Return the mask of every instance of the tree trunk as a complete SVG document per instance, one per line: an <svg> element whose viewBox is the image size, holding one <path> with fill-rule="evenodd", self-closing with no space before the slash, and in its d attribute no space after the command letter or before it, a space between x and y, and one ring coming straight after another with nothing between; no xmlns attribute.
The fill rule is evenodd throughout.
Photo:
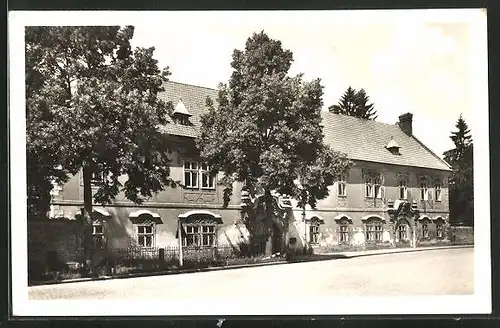
<svg viewBox="0 0 500 328"><path fill-rule="evenodd" d="M264 200L266 208L266 216L264 221L265 231L265 255L271 255L273 252L274 231L273 226L273 217L274 213L273 208L273 199L270 191L266 188L264 196Z"/></svg>
<svg viewBox="0 0 500 328"><path fill-rule="evenodd" d="M90 163L87 163L83 168L83 183L84 205L83 212L84 242L84 254L85 266L87 274L90 274L92 270L93 247L92 232L92 220L91 216L92 210L92 196L91 179L92 175Z"/></svg>

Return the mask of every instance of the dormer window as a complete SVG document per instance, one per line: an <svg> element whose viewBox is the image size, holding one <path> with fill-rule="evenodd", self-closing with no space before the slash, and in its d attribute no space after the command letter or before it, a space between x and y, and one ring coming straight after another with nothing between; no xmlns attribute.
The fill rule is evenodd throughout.
<svg viewBox="0 0 500 328"><path fill-rule="evenodd" d="M391 137L391 139L387 145L386 148L387 149L393 154L396 155L400 155L400 151L399 151L401 147L399 146L395 140Z"/></svg>
<svg viewBox="0 0 500 328"><path fill-rule="evenodd" d="M191 115L184 104L180 98L175 108L173 114L174 121L179 124L184 125L188 125L190 124L189 119Z"/></svg>

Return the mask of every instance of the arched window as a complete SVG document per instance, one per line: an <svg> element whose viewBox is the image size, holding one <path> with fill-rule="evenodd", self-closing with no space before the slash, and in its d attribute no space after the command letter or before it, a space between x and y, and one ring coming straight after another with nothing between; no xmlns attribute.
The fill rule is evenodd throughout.
<svg viewBox="0 0 500 328"><path fill-rule="evenodd" d="M309 241L311 244L315 244L319 243L319 236L320 232L319 228L322 220L316 217L312 217L314 218L311 218L309 228Z"/></svg>
<svg viewBox="0 0 500 328"><path fill-rule="evenodd" d="M401 242L408 241L409 239L409 224L407 220L405 219L401 219L396 226L396 232L397 236L396 236L398 241Z"/></svg>
<svg viewBox="0 0 500 328"><path fill-rule="evenodd" d="M366 220L365 221L366 241L369 242L381 242L383 239L383 226L384 222L382 219L375 217L371 217Z"/></svg>
<svg viewBox="0 0 500 328"><path fill-rule="evenodd" d="M444 220L440 217L439 217L435 220L436 228L436 238L439 239L443 239L444 237Z"/></svg>
<svg viewBox="0 0 500 328"><path fill-rule="evenodd" d="M352 220L350 219L346 216L341 216L340 219L335 219L335 221L338 225L339 227L338 231L339 235L339 243L349 243L350 237L350 225L352 224Z"/></svg>
<svg viewBox="0 0 500 328"><path fill-rule="evenodd" d="M429 239L429 227L430 223L431 223L429 218L426 217L422 219L421 230L422 235L421 236L422 239Z"/></svg>

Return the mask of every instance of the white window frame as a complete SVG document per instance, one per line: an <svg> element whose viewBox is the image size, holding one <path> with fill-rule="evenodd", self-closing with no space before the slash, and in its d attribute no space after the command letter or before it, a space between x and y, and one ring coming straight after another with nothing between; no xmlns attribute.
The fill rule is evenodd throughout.
<svg viewBox="0 0 500 328"><path fill-rule="evenodd" d="M430 200L429 199L429 188L427 183L424 182L420 184L420 196L421 200L426 201Z"/></svg>
<svg viewBox="0 0 500 328"><path fill-rule="evenodd" d="M196 161L185 160L183 163L183 172L184 186L189 189L198 190L216 190L216 178L217 174L214 173L210 174L210 167L206 164ZM187 183L186 174L189 174L190 178L190 184ZM205 183L205 178L207 178L208 184Z"/></svg>
<svg viewBox="0 0 500 328"><path fill-rule="evenodd" d="M436 238L439 239L443 239L444 237L444 224L442 223L436 223Z"/></svg>
<svg viewBox="0 0 500 328"><path fill-rule="evenodd" d="M348 243L349 241L349 227L348 223L344 222L343 222L339 224L339 242L342 243Z"/></svg>
<svg viewBox="0 0 500 328"><path fill-rule="evenodd" d="M408 230L409 228L407 224L403 223L403 224L398 225L397 229L397 233L398 239L400 242L404 241L408 241ZM403 238L400 236L403 235Z"/></svg>
<svg viewBox="0 0 500 328"><path fill-rule="evenodd" d="M384 188L382 185L381 180L380 178L376 178L375 177L373 186L374 192L373 190L375 198L380 199L384 198L385 192L384 193Z"/></svg>
<svg viewBox="0 0 500 328"><path fill-rule="evenodd" d="M407 200L408 198L408 193L407 182L403 180L400 180L398 184L399 192L399 199ZM401 197L401 193L403 190L403 197Z"/></svg>
<svg viewBox="0 0 500 328"><path fill-rule="evenodd" d="M434 195L435 201L440 202L441 202L442 198L442 191L441 184L436 184L434 187Z"/></svg>
<svg viewBox="0 0 500 328"><path fill-rule="evenodd" d="M210 172L210 168L207 164L201 163L200 162L198 166L200 171L199 176L201 180L201 189L215 190L216 180L216 174L211 174ZM204 186L205 182L205 178L207 179L208 183L208 185Z"/></svg>
<svg viewBox="0 0 500 328"><path fill-rule="evenodd" d="M373 198L374 196L374 186L373 179L371 178L367 178L365 181L365 198Z"/></svg>
<svg viewBox="0 0 500 328"><path fill-rule="evenodd" d="M136 240L138 245L141 247L146 248L150 248L155 247L156 237L156 233L155 224L153 223L140 223L136 224L136 230L137 236ZM148 236L151 240L149 247L147 241L147 240ZM147 232L147 228L151 228L151 232ZM144 229L142 232L140 230ZM141 239L142 237L142 241L141 243Z"/></svg>
<svg viewBox="0 0 500 328"><path fill-rule="evenodd" d="M105 246L104 245L104 238L105 234L104 230L105 228L102 222L93 222L92 225L92 239L94 242L94 244L96 244L98 240L101 247ZM98 228L100 228L100 231L98 231Z"/></svg>
<svg viewBox="0 0 500 328"><path fill-rule="evenodd" d="M371 242L382 242L383 238L383 230L384 232L383 226L383 222L378 220L365 224L366 237L366 241Z"/></svg>
<svg viewBox="0 0 500 328"><path fill-rule="evenodd" d="M182 241L183 247L215 247L217 238L216 233L216 224L186 224L184 228L185 234Z"/></svg>
<svg viewBox="0 0 500 328"><path fill-rule="evenodd" d="M311 223L309 226L309 240L310 244L318 244L319 242L319 231L320 223L318 222L311 222Z"/></svg>
<svg viewBox="0 0 500 328"><path fill-rule="evenodd" d="M338 179L337 184L337 195L340 197L346 197L346 185L347 185L345 176L342 176Z"/></svg>
<svg viewBox="0 0 500 328"><path fill-rule="evenodd" d="M422 239L429 239L429 228L428 223L423 223L422 226Z"/></svg>

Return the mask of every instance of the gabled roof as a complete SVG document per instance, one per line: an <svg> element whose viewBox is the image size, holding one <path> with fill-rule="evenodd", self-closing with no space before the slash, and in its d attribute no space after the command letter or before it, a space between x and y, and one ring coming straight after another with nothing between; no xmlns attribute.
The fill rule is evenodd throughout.
<svg viewBox="0 0 500 328"><path fill-rule="evenodd" d="M323 123L322 123L325 136L325 142L330 145L333 149L345 153L350 159L357 160L375 162L397 165L410 166L450 171L449 165L430 150L424 145L414 136L410 136L403 132L396 124L392 125L371 120L366 120L344 115L327 112L322 112ZM386 147L390 142L392 137L395 142L400 147L398 155L391 153Z"/></svg>
<svg viewBox="0 0 500 328"><path fill-rule="evenodd" d="M171 101L174 107L176 106L182 98L182 103L186 110L191 116L189 119L190 125L183 125L174 123L172 119L169 120L170 122L160 128L161 132L179 136L190 137L194 138L199 134L200 118L201 114L207 111L206 102L207 96L211 98L214 103L216 102L218 91L214 89L170 81L167 81L164 85L165 90L157 95L166 102Z"/></svg>
<svg viewBox="0 0 500 328"><path fill-rule="evenodd" d="M333 149L344 153L353 160L367 161L397 165L418 167L450 171L450 166L430 150L414 136L409 136L402 131L400 127L395 124L388 124L370 120L364 120L345 115L322 112L322 123L325 136L325 142L330 145ZM214 89L169 81L164 84L165 90L158 95L165 101L171 101L175 107L181 99L188 113L192 115L189 119L190 125L175 124L172 120L161 128L162 132L174 135L194 138L199 134L200 118L203 113L207 112L206 100L209 96L215 104L219 92ZM399 154L395 154L385 147L391 144L395 144L399 147Z"/></svg>

